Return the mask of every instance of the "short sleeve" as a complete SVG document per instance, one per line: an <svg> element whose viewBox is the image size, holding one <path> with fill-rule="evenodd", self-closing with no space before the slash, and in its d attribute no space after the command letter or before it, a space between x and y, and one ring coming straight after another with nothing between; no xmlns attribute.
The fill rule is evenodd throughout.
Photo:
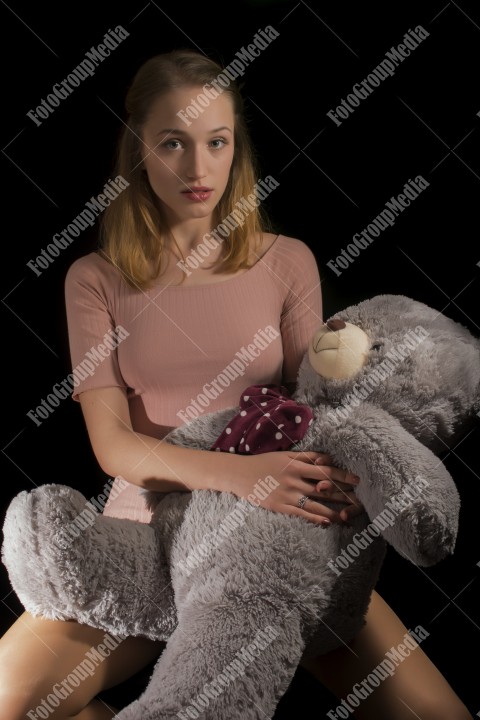
<svg viewBox="0 0 480 720"><path fill-rule="evenodd" d="M69 344L74 387L72 398L78 401L79 394L87 390L111 386L126 387L119 368L117 347L121 339L122 329L117 327L109 305L112 295L111 280L106 273L101 271L95 252L75 261L68 270L65 280L65 296Z"/></svg>
<svg viewBox="0 0 480 720"><path fill-rule="evenodd" d="M281 315L281 331L284 356L282 378L283 383L296 383L299 366L315 331L322 322L322 299L320 279L316 258L308 246L300 240L295 240L289 255L285 270L284 281L288 288Z"/></svg>

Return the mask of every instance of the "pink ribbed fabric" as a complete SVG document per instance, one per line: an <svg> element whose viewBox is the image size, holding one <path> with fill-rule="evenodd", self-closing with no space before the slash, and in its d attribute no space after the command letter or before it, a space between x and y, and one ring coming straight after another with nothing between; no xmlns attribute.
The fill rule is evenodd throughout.
<svg viewBox="0 0 480 720"><path fill-rule="evenodd" d="M126 388L133 429L152 437L163 438L169 428L181 425L194 416L238 405L241 393L247 386L265 383L286 383L295 381L299 365L314 331L321 322L322 305L319 275L315 257L307 245L300 240L279 235L263 256L249 269L238 275L213 284L185 286L157 284L146 292L133 289L124 282L117 270L97 253L91 253L74 262L67 273L65 284L66 304L72 368L81 367L89 352L102 345L113 329L120 326L125 337L115 349L96 356L92 375L86 372L72 395L76 401L81 392L94 388L117 386ZM110 502L104 514L146 522L150 519L138 487L131 484Z"/></svg>

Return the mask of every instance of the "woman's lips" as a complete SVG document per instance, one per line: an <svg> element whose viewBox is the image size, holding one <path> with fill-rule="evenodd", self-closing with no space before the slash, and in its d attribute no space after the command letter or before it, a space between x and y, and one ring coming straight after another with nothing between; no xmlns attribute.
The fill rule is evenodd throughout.
<svg viewBox="0 0 480 720"><path fill-rule="evenodd" d="M205 188L192 188L191 190L183 191L180 193L193 202L204 202L209 199L213 191L211 188Z"/></svg>

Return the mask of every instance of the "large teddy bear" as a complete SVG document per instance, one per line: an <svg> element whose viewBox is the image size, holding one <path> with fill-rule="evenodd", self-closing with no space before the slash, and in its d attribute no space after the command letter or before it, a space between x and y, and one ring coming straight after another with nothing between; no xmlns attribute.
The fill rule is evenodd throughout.
<svg viewBox="0 0 480 720"><path fill-rule="evenodd" d="M479 410L480 343L467 329L426 305L400 295L380 295L338 313L316 332L299 368L297 389L292 398L271 385L254 386L243 394L238 407L206 415L170 433L165 441L189 447L245 453L276 449L329 452L335 464L361 477L355 492L366 510L346 525L323 526L257 506L260 499L276 489L275 477L260 478L248 499L214 491L147 493L154 512L150 525L102 516L79 492L62 485L45 485L33 491L20 493L12 502L6 514L2 554L13 588L28 611L53 619L76 619L117 636L136 635L168 641L144 694L116 716L121 720L151 720L201 717L207 720L264 720L272 716L303 655L321 654L351 640L362 625L388 542L407 559L429 567L454 551L459 513L459 497L451 476L437 456L455 442ZM67 528L77 526L81 517L84 529L73 542Z"/></svg>

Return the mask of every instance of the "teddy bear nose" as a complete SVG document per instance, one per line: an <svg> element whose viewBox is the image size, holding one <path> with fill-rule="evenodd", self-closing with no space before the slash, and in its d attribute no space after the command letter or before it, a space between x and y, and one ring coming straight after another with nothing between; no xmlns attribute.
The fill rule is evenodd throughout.
<svg viewBox="0 0 480 720"><path fill-rule="evenodd" d="M333 320L329 320L326 324L327 328L332 331L337 331L345 328L346 324L343 320L339 319L331 319Z"/></svg>

